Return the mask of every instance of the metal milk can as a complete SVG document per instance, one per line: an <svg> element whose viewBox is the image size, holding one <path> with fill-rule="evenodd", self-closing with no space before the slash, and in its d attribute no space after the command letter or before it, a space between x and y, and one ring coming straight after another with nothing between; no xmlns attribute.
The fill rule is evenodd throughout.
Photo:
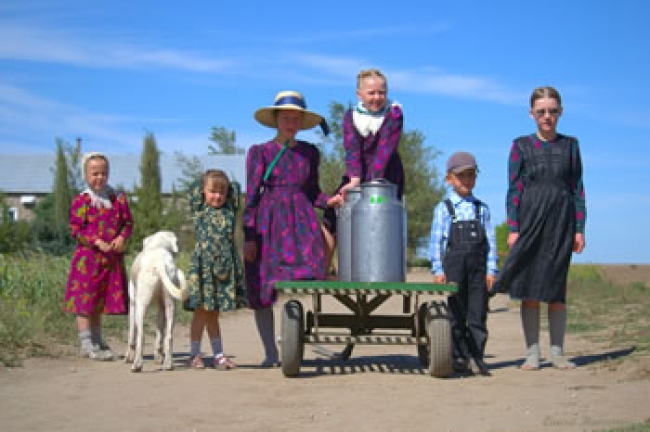
<svg viewBox="0 0 650 432"><path fill-rule="evenodd" d="M404 282L406 274L405 243L405 213L403 204L397 198L397 186L382 178L361 184L361 197L354 206L352 212L352 281L367 282Z"/></svg>
<svg viewBox="0 0 650 432"><path fill-rule="evenodd" d="M361 197L361 187L356 187L348 190L345 195L345 200L343 205L339 210L337 216L337 243L338 265L338 280L347 282L352 281L352 215L353 207Z"/></svg>

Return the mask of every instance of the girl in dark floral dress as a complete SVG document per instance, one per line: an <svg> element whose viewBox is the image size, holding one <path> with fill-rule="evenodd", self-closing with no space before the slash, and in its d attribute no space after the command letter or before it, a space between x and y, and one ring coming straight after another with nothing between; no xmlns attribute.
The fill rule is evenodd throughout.
<svg viewBox="0 0 650 432"><path fill-rule="evenodd" d="M224 354L218 317L220 311L231 311L246 305L243 280L243 271L236 247L234 235L240 190L237 183L230 183L225 173L220 170L208 170L203 176L200 182L196 182L190 187L189 196L190 211L194 226L196 241L188 274L189 297L183 306L194 313L190 331L191 347L191 366L195 369L205 369L201 353L201 339L205 328L207 330L214 356L213 364L216 369L223 370L233 369L237 366Z"/></svg>
<svg viewBox="0 0 650 432"><path fill-rule="evenodd" d="M527 351L521 369L531 371L540 369L539 333L540 329L540 302L548 302L548 324L550 336L550 359L553 366L559 369L573 369L576 365L564 356L564 339L567 315L566 306L567 276L573 251L580 254L585 246L586 203L583 182L583 170L579 146L576 138L558 133L557 124L563 111L559 92L555 88L546 86L535 89L530 97L530 115L537 125L536 133L516 138L511 148L508 167L509 173L509 187L507 195L508 237L509 254L493 287L493 292L509 292L512 298L521 300L521 317Z"/></svg>

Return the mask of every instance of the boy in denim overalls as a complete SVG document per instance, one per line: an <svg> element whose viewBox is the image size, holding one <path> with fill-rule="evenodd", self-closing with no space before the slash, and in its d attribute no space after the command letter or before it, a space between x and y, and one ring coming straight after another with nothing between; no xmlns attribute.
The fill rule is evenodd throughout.
<svg viewBox="0 0 650 432"><path fill-rule="evenodd" d="M448 298L448 304L451 312L454 347L454 369L458 372L463 373L471 371L485 375L489 373L483 361L488 334L486 322L487 318L488 292L494 282L497 271L497 256L495 235L490 223L489 207L471 194L475 186L478 169L474 156L465 152L457 152L452 155L447 163L446 182L452 189L444 200L435 207L431 232L430 249L434 283L456 283L459 291Z"/></svg>

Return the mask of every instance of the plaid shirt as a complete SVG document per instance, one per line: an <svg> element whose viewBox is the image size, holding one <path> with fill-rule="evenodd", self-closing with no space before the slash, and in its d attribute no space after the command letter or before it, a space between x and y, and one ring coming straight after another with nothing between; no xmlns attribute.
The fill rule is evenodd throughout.
<svg viewBox="0 0 650 432"><path fill-rule="evenodd" d="M432 265L431 272L436 275L440 275L444 274L443 265L444 253L446 250L451 224L451 217L443 200L434 208L430 240L430 256ZM497 267L498 257L497 253L495 232L491 225L489 208L485 203L481 202L480 221L485 230L488 243L487 270L487 275L496 275L498 271ZM464 198L460 196L454 191L450 191L447 197L452 202L458 221L474 220L475 216L475 203L477 199L472 195Z"/></svg>

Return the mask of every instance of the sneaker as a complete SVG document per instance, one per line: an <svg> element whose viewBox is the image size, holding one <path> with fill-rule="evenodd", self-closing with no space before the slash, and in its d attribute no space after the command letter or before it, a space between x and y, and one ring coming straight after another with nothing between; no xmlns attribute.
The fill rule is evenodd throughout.
<svg viewBox="0 0 650 432"><path fill-rule="evenodd" d="M101 355L105 358L103 359L109 361L114 359L114 355L110 347L103 341L99 342L101 343L95 344L94 343L94 347L101 353Z"/></svg>
<svg viewBox="0 0 650 432"><path fill-rule="evenodd" d="M95 360L104 360L105 356L103 352L99 350L99 347L95 345L89 346L82 346L80 350L80 357L89 358Z"/></svg>

